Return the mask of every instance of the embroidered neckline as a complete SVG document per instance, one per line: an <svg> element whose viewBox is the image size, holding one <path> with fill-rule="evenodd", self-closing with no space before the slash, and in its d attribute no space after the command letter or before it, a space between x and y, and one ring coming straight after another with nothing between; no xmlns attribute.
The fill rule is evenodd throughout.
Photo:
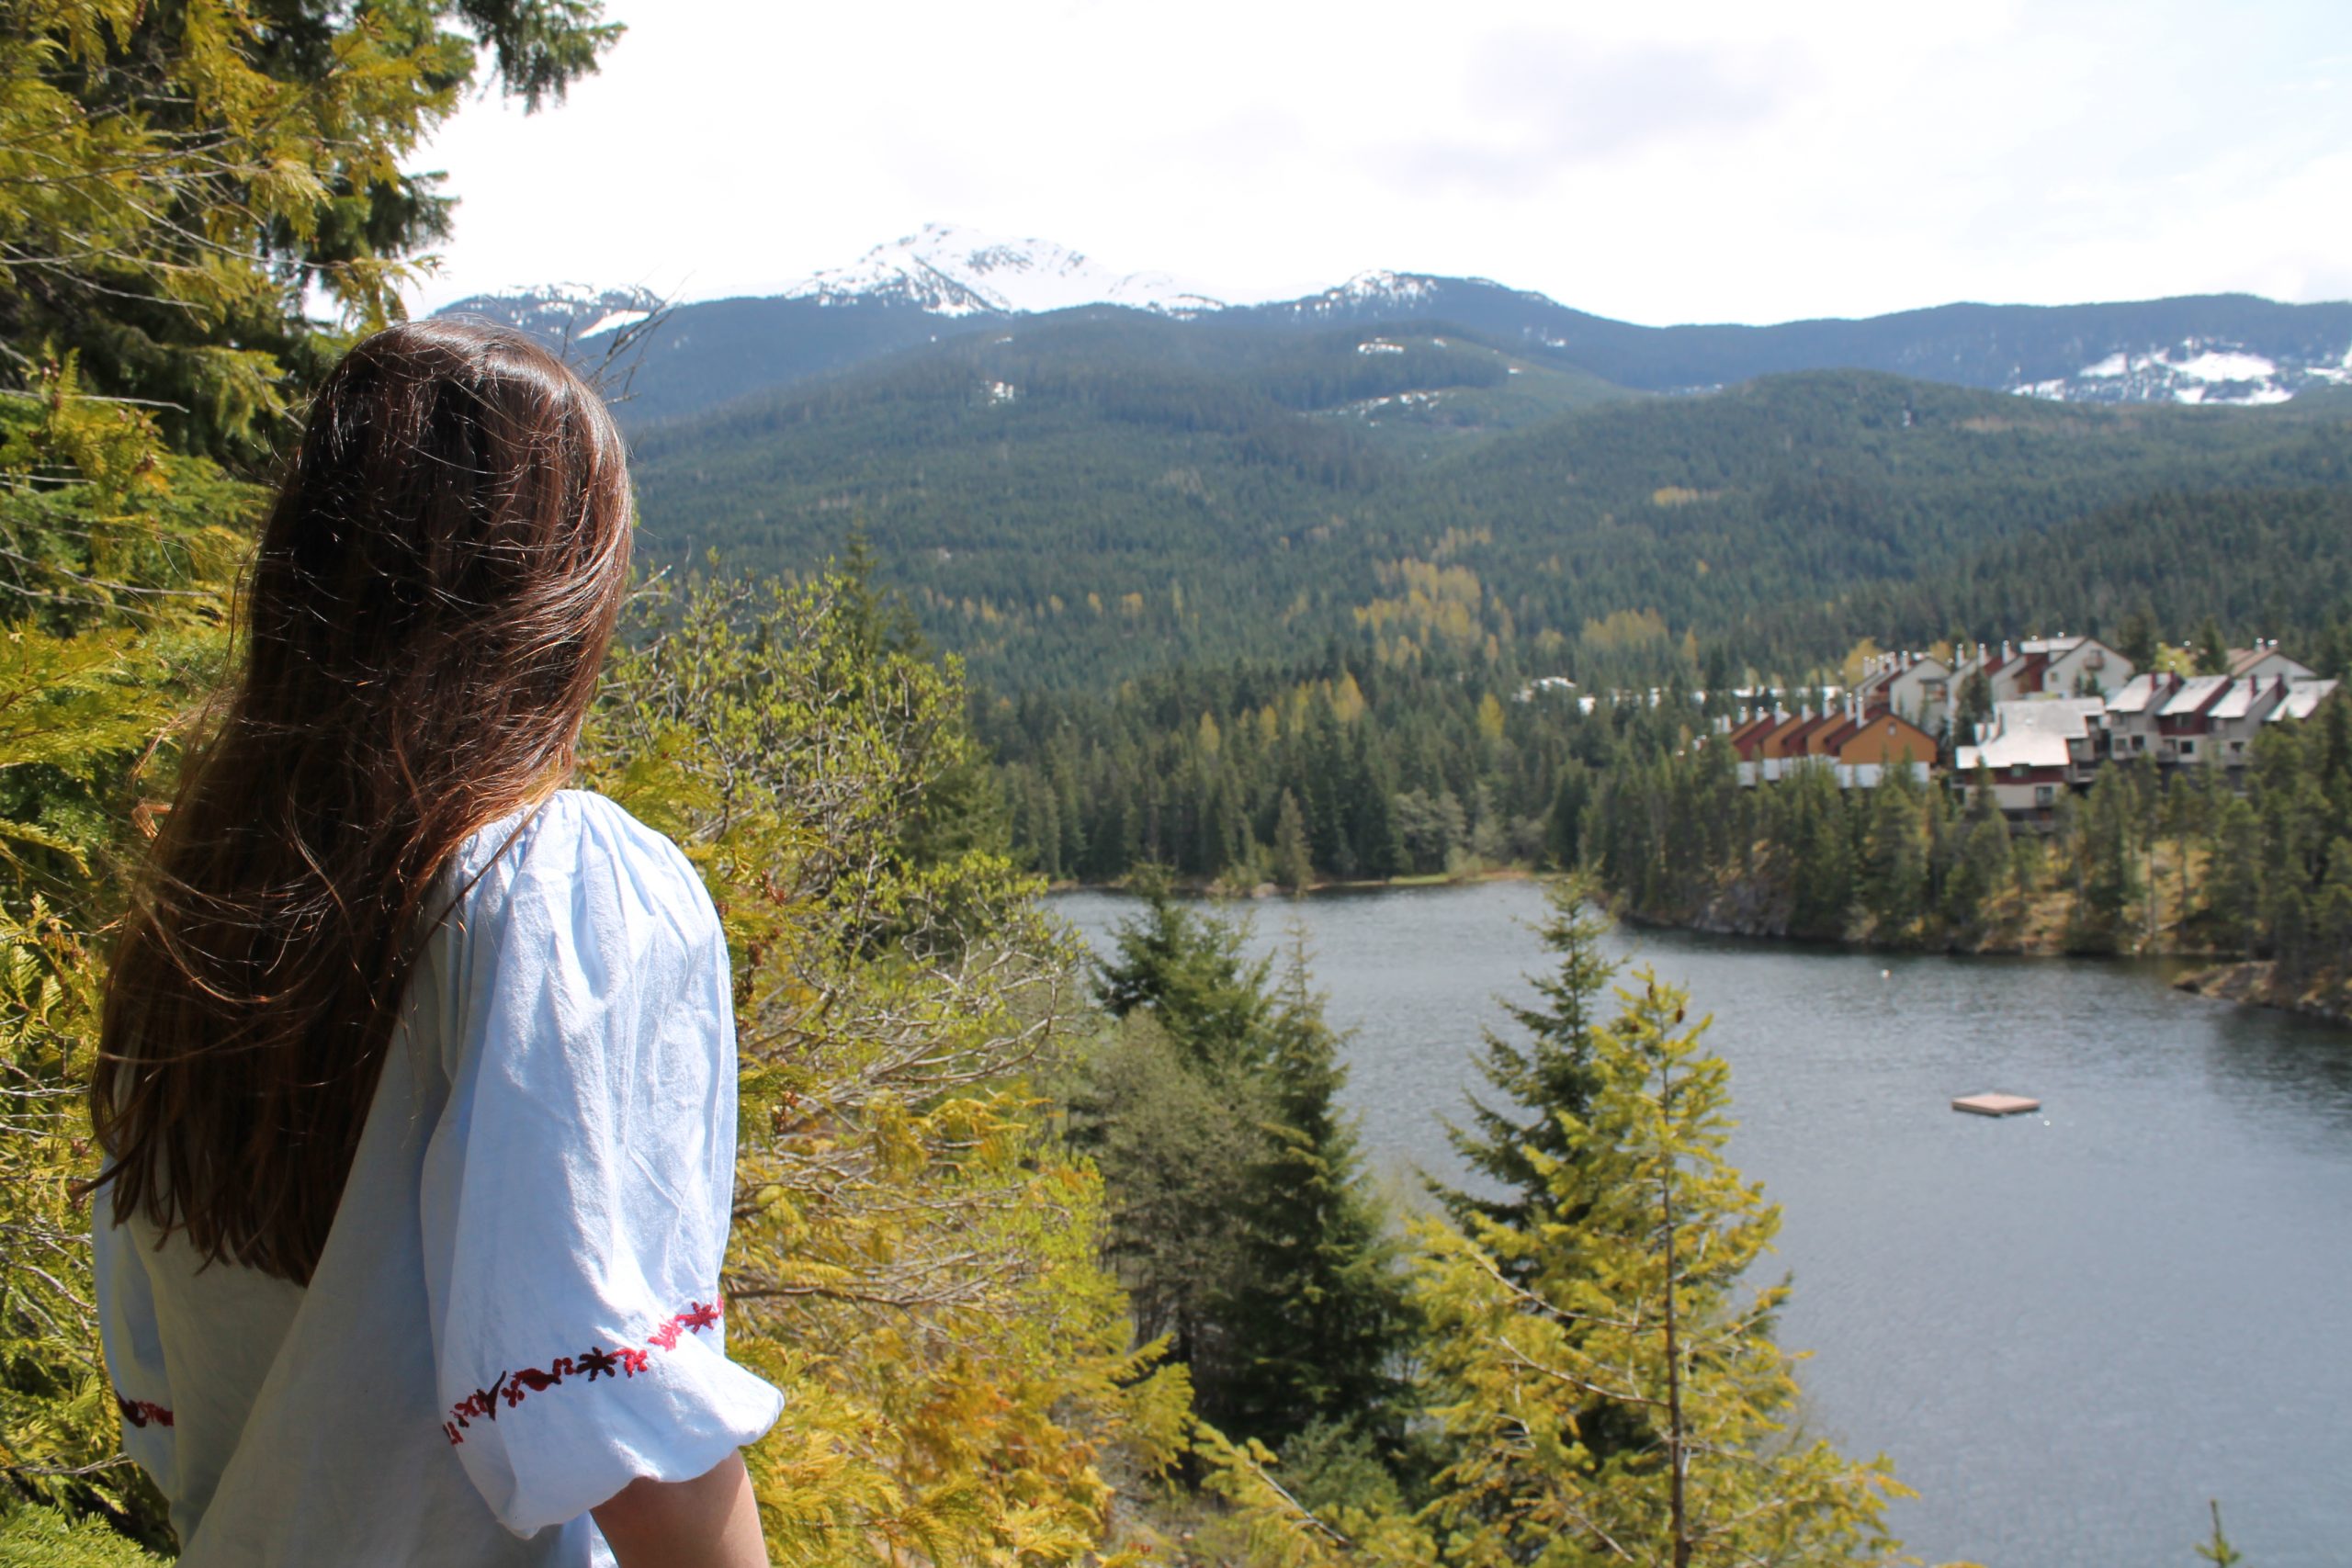
<svg viewBox="0 0 2352 1568"><path fill-rule="evenodd" d="M116 1402L122 1419L133 1428L144 1428L152 1424L168 1428L175 1425L172 1409L154 1403L131 1399L117 1389L115 1393Z"/></svg>
<svg viewBox="0 0 2352 1568"><path fill-rule="evenodd" d="M528 1393L543 1392L569 1380L594 1382L599 1377L631 1378L650 1368L650 1356L645 1349L618 1345L608 1350L595 1346L577 1357L558 1357L547 1367L501 1372L487 1388L480 1388L450 1407L450 1418L442 1426L451 1446L461 1444L473 1418L496 1420L500 1400L510 1409L521 1404ZM716 1325L723 1315L723 1302L691 1303L689 1310L664 1320L646 1337L647 1344L667 1353L676 1348L681 1332L698 1334ZM164 1424L171 1424L168 1411L162 1413Z"/></svg>

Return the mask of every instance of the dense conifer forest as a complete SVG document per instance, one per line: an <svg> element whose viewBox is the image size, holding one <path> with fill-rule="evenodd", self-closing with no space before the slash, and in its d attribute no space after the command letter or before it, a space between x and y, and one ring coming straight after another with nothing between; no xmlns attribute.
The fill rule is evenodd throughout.
<svg viewBox="0 0 2352 1568"><path fill-rule="evenodd" d="M1848 673L1836 661L1779 675L1731 665L1720 649L1653 649L1659 683L1587 689L1531 676L1506 648L1492 658L1385 663L1371 649L1332 642L1320 659L1285 667L1179 668L1122 682L1110 695L975 696L972 722L994 761L1016 855L1052 879L1109 883L1155 864L1194 885L1239 889L1579 865L1601 851L1593 811L1605 792L1612 802L1611 832L1653 817L1656 800L1681 800L1681 775L1657 770L1704 750L1690 744L1715 723L1747 710L1806 703ZM2230 496L2094 520L2132 538L2156 565L2183 540L2308 528L2307 544L2344 515L2336 498ZM1755 816L1759 791L1738 792L1724 776L1662 831L1661 844L1695 834L1705 842ZM2302 657L2325 676L2352 671L2352 620L2237 621L2236 626L2283 625ZM1648 918L1681 919L1694 913L1689 881L1666 897L1611 851L1610 886ZM2202 623L2167 622L2134 607L2111 630L2120 642L2155 648L2161 629L2187 646ZM2187 599L2155 573L2132 589L2132 548L2120 547L2119 600ZM2289 603L2338 603L2326 569L2304 574L2303 592L2270 595ZM2270 581L2250 563L2245 576L2216 570L2212 599ZM1806 919L1784 929L1809 935L1838 935L1845 922Z"/></svg>
<svg viewBox="0 0 2352 1568"><path fill-rule="evenodd" d="M1787 671L1836 656L1864 632L1888 642L2020 634L2045 615L2082 630L2216 573L2231 583L2228 615L2307 620L2336 610L2346 585L2331 557L2312 578L2278 561L2322 537L2348 481L2346 409L2324 395L2257 410L2064 405L1857 372L1804 372L1697 396L1631 398L1440 324L1265 340L1114 310L1029 320L643 432L638 455L649 544L682 561L712 546L749 568L805 571L861 528L931 636L993 690L1093 690L1175 663L1292 662L1360 632L1389 660L1515 644L1526 670L1599 682L1663 668L1686 643L1722 647L1732 664Z"/></svg>

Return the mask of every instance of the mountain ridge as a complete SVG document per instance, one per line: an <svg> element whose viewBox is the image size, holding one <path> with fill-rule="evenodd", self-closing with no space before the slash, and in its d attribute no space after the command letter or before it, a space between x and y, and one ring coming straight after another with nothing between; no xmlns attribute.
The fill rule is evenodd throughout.
<svg viewBox="0 0 2352 1568"><path fill-rule="evenodd" d="M965 332L999 330L1068 310L1118 309L1227 330L1279 333L1405 321L1442 321L1639 393L1713 390L1766 375L1817 369L1865 369L2064 402L2262 404L2352 382L2352 302L2289 304L2239 293L2052 306L1959 302L1860 318L1828 317L1767 324L1691 322L1653 327L1597 315L1487 278L1375 269L1295 299L1238 303L1155 272L1119 273L1052 241L1005 238L934 223L776 292L679 304L635 345L632 425L673 418ZM583 358L599 357L599 342L662 307L649 289L554 285L463 299L435 313L478 315L516 326Z"/></svg>

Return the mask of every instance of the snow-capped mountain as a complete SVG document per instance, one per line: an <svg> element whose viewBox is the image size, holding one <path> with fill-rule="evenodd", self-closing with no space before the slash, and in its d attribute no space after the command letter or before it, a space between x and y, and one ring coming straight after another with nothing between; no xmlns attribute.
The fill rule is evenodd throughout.
<svg viewBox="0 0 2352 1568"><path fill-rule="evenodd" d="M820 271L779 293L784 299L810 299L826 305L878 302L912 305L941 317L1043 312L1092 304L1121 305L1180 317L1223 310L1226 303L1159 272L1117 273L1049 240L997 238L958 226L933 223L900 239L876 246L850 265Z"/></svg>
<svg viewBox="0 0 2352 1568"><path fill-rule="evenodd" d="M565 283L471 297L434 312L438 315L480 317L510 326L552 343L586 341L609 333L647 318L662 303L659 296L642 288L602 289L587 285Z"/></svg>
<svg viewBox="0 0 2352 1568"><path fill-rule="evenodd" d="M2253 405L2282 402L2311 387L2352 384L2352 344L2340 353L2316 356L2258 354L2242 344L2191 337L2165 348L2134 352L2118 349L2066 376L2012 385L2008 389L2032 396L2072 401Z"/></svg>
<svg viewBox="0 0 2352 1568"><path fill-rule="evenodd" d="M1353 318L1368 313L1413 310L1425 306L1436 296L1442 280L1427 275L1403 274L1387 270L1360 272L1340 286L1286 303L1280 308L1295 316ZM1487 280L1471 279L1464 281L1483 284Z"/></svg>
<svg viewBox="0 0 2352 1568"><path fill-rule="evenodd" d="M2049 307L1960 303L1861 319L1652 326L1609 319L1484 278L1375 270L1299 299L1255 304L1152 272L1119 273L1053 241L1001 238L955 225L933 224L775 293L678 305L633 357L631 422L668 419L968 333L1007 331L1017 318L1096 305L1124 306L1178 321L1214 317L1220 333L1283 334L1442 323L1487 343L1637 392L1714 389L1792 371L1852 369L2063 400L2259 405L2352 380L2352 302L2290 305L2238 294ZM560 285L473 297L444 310L502 321L594 359L613 334L660 305L650 290Z"/></svg>

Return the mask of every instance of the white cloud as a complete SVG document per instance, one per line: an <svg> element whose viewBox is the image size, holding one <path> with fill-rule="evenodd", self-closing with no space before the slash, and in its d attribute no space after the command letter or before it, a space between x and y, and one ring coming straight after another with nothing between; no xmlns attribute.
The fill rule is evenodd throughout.
<svg viewBox="0 0 2352 1568"><path fill-rule="evenodd" d="M935 219L1062 241L1119 269L1159 268L1246 294L1301 293L1372 266L1487 275L1589 310L1645 321L1859 314L1964 298L2054 301L2242 288L2295 298L2343 297L2352 280L2352 205L2341 200L2352 133L2352 8L2335 4L1984 3L1928 7L1853 3L1619 5L1500 0L1450 6L1206 0L1179 9L1100 3L811 7L611 0L631 34L567 106L529 119L494 101L470 104L421 162L447 169L462 203L446 271L421 301L550 278L650 285L692 298L774 288Z"/></svg>

